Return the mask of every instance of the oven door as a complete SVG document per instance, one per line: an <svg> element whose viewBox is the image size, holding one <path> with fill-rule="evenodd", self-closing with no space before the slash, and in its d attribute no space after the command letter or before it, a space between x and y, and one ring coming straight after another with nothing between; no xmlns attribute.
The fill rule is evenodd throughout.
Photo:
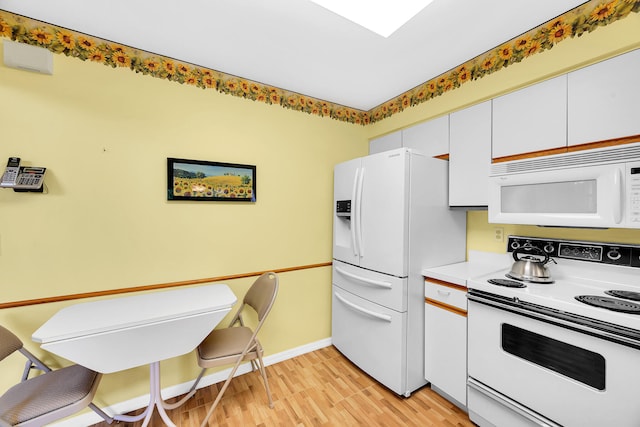
<svg viewBox="0 0 640 427"><path fill-rule="evenodd" d="M468 308L468 355L469 395L468 407L471 414L481 420L480 425L505 425L502 420L516 418L522 421L510 422L509 426L530 425L599 426L640 426L640 405L631 402L640 392L640 350L589 330L556 322L551 318L507 307L500 308L470 296Z"/></svg>

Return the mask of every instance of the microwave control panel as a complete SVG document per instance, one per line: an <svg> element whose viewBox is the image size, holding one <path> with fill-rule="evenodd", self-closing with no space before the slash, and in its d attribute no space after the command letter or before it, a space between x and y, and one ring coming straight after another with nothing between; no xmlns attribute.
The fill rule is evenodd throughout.
<svg viewBox="0 0 640 427"><path fill-rule="evenodd" d="M627 213L627 226L633 228L640 228L640 162L636 162L632 163L627 163L627 169L626 200L628 208Z"/></svg>

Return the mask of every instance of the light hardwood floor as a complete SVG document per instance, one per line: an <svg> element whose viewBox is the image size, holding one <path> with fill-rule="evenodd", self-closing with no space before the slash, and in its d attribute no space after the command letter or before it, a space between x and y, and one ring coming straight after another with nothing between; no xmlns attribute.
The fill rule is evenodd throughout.
<svg viewBox="0 0 640 427"><path fill-rule="evenodd" d="M427 386L415 392L408 398L398 396L376 382L345 358L334 347L330 346L267 367L275 408L270 410L261 377L256 371L234 378L209 422L210 426L234 427L245 426L385 426L447 426L474 427L465 413L434 392ZM200 425L217 394L220 383L200 390L182 407L168 412L171 419L180 427L196 427ZM164 425L156 412L149 425L153 427ZM123 427L138 427L142 422L117 424ZM105 422L95 427L109 427Z"/></svg>

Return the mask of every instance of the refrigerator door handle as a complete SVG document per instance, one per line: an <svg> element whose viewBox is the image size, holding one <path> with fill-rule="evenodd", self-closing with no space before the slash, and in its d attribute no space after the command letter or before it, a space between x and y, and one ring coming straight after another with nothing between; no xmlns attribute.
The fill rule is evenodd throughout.
<svg viewBox="0 0 640 427"><path fill-rule="evenodd" d="M388 315L377 313L355 304L348 301L343 297L336 292L334 292L335 297L344 304L354 310L375 318L388 322L392 322L392 317Z"/></svg>
<svg viewBox="0 0 640 427"><path fill-rule="evenodd" d="M360 172L360 168L357 168L353 183L351 200L352 200L353 211L352 211L350 232L351 236L351 240L354 256L358 256L357 239L357 233L356 229L357 225L357 215L358 211L357 204L357 191L359 180Z"/></svg>
<svg viewBox="0 0 640 427"><path fill-rule="evenodd" d="M346 271L336 265L335 270L345 276L361 282L380 287L388 289L392 289L392 284L388 282L371 279L359 276L355 274Z"/></svg>
<svg viewBox="0 0 640 427"><path fill-rule="evenodd" d="M362 214L361 216L362 208L362 194L364 183L365 170L363 166L360 170L358 186L356 195L357 199L356 205L357 207L357 215L356 213L357 221L357 235L358 251L360 258L364 257L364 251L362 237Z"/></svg>

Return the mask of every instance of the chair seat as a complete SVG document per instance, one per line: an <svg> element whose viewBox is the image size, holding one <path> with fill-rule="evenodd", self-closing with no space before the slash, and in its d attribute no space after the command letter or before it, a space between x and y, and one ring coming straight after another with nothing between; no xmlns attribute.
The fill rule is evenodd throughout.
<svg viewBox="0 0 640 427"><path fill-rule="evenodd" d="M27 381L19 383L9 389L5 394L0 397L0 422L13 426L43 415L62 410L82 401L91 395L95 382L99 380L99 374L79 365L74 365L35 377Z"/></svg>
<svg viewBox="0 0 640 427"><path fill-rule="evenodd" d="M241 354L253 336L253 332L250 328L240 326L213 330L205 340L199 345L198 350L199 357L204 360L216 359L228 357Z"/></svg>

